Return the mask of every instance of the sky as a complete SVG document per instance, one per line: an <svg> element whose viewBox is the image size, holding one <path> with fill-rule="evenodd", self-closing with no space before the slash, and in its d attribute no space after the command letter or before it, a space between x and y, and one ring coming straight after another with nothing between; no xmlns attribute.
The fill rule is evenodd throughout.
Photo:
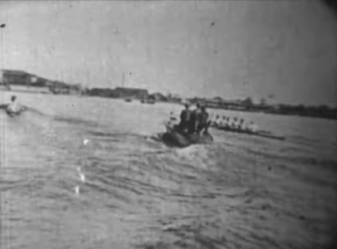
<svg viewBox="0 0 337 249"><path fill-rule="evenodd" d="M308 104L322 104L337 105L337 17L319 1L265 1L236 1L85 1L0 1L0 24L5 23L7 27L0 29L0 68L22 70L44 77L69 83L80 83L87 87L100 87L113 88L121 85L124 73L124 87L147 88L150 92L175 93L185 97L201 96L210 97L218 96L228 99L252 97L254 101L264 98L273 103Z"/></svg>

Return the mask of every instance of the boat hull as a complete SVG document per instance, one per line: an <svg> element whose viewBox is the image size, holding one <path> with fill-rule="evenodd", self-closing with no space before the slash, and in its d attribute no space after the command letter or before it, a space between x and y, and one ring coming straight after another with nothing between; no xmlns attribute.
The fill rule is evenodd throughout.
<svg viewBox="0 0 337 249"><path fill-rule="evenodd" d="M195 144L207 144L213 142L213 137L209 134L197 135L199 134L186 134L178 131L172 127L170 125L166 124L166 133L164 133L162 138L164 143L168 145L168 146L181 147L186 147Z"/></svg>

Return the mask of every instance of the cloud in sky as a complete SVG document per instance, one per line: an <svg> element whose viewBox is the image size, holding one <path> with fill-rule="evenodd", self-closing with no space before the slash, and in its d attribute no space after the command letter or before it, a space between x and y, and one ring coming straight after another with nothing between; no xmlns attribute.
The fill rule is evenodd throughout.
<svg viewBox="0 0 337 249"><path fill-rule="evenodd" d="M0 23L7 23L6 28L1 30L1 54L0 66L4 68L20 69L50 78L62 80L72 83L81 83L91 87L114 87L120 85L123 71L126 75L125 82L126 86L135 87L145 87L154 91L174 92L187 96L221 96L227 98L249 97L258 98L274 95L276 101L295 103L336 103L337 53L336 20L332 13L317 1L150 1L138 2L126 1L100 2L84 1L16 2L0 2Z"/></svg>

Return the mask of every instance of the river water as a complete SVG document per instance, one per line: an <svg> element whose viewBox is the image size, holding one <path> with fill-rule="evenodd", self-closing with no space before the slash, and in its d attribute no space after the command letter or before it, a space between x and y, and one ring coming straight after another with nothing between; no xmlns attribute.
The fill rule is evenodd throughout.
<svg viewBox="0 0 337 249"><path fill-rule="evenodd" d="M1 112L0 116L1 132L1 166L0 171L1 217L0 249L7 249L50 249L173 248L242 248L246 249L279 248L327 248L333 244L336 216L337 159L335 155L337 144L337 131L336 122L328 120L249 113L239 113L220 110L209 110L213 115L218 113L253 120L263 128L285 136L287 140L281 141L211 130L215 142L208 145L197 145L182 149L170 148L150 137L165 130L163 125L172 110L178 115L181 106L160 103L153 105L91 97L58 96L17 93L21 103L39 110L43 115L29 111L18 118L11 118ZM1 103L9 101L10 92L0 92Z"/></svg>

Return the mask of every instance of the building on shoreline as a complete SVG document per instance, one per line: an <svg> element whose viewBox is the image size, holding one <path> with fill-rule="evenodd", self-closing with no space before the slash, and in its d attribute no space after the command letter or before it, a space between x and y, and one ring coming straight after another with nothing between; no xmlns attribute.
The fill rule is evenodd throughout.
<svg viewBox="0 0 337 249"><path fill-rule="evenodd" d="M94 96L108 98L117 98L116 93L115 95L114 89L106 88L89 88L91 89L87 89L85 95L90 96Z"/></svg>
<svg viewBox="0 0 337 249"><path fill-rule="evenodd" d="M131 88L122 87L118 87L114 89L114 93L115 93L117 97L122 98L128 98L143 99L148 98L149 95L148 90L145 89Z"/></svg>
<svg viewBox="0 0 337 249"><path fill-rule="evenodd" d="M146 89L130 88L120 87L118 87L114 89L108 88L92 88L87 90L85 94L92 96L97 96L111 98L121 98L140 99L144 99L148 98L149 94L147 90Z"/></svg>
<svg viewBox="0 0 337 249"><path fill-rule="evenodd" d="M153 98L156 102L166 102L168 101L168 97L158 92L151 94L149 97Z"/></svg>
<svg viewBox="0 0 337 249"><path fill-rule="evenodd" d="M18 85L23 86L42 87L46 87L46 86L50 81L41 77L28 73L24 71L16 70L1 70L1 80L3 84L6 84L11 86Z"/></svg>
<svg viewBox="0 0 337 249"><path fill-rule="evenodd" d="M18 70L1 70L0 84L2 85L5 90L12 91L25 92L46 93L50 93L49 89L47 85L48 80L26 72Z"/></svg>
<svg viewBox="0 0 337 249"><path fill-rule="evenodd" d="M47 84L49 89L51 93L56 94L60 94L77 95L84 95L85 93L85 89L79 84L72 85L57 81L52 81L54 82L50 82Z"/></svg>
<svg viewBox="0 0 337 249"><path fill-rule="evenodd" d="M1 70L0 77L0 84L5 90L23 92L53 94L64 94L79 95L83 94L84 90L79 84L75 85L68 84L58 81L54 81L50 80L28 73L24 71L16 70Z"/></svg>
<svg viewBox="0 0 337 249"><path fill-rule="evenodd" d="M31 83L33 80L33 75L31 75L23 71L15 70L1 70L1 82L2 84L13 85L26 85L31 84Z"/></svg>

